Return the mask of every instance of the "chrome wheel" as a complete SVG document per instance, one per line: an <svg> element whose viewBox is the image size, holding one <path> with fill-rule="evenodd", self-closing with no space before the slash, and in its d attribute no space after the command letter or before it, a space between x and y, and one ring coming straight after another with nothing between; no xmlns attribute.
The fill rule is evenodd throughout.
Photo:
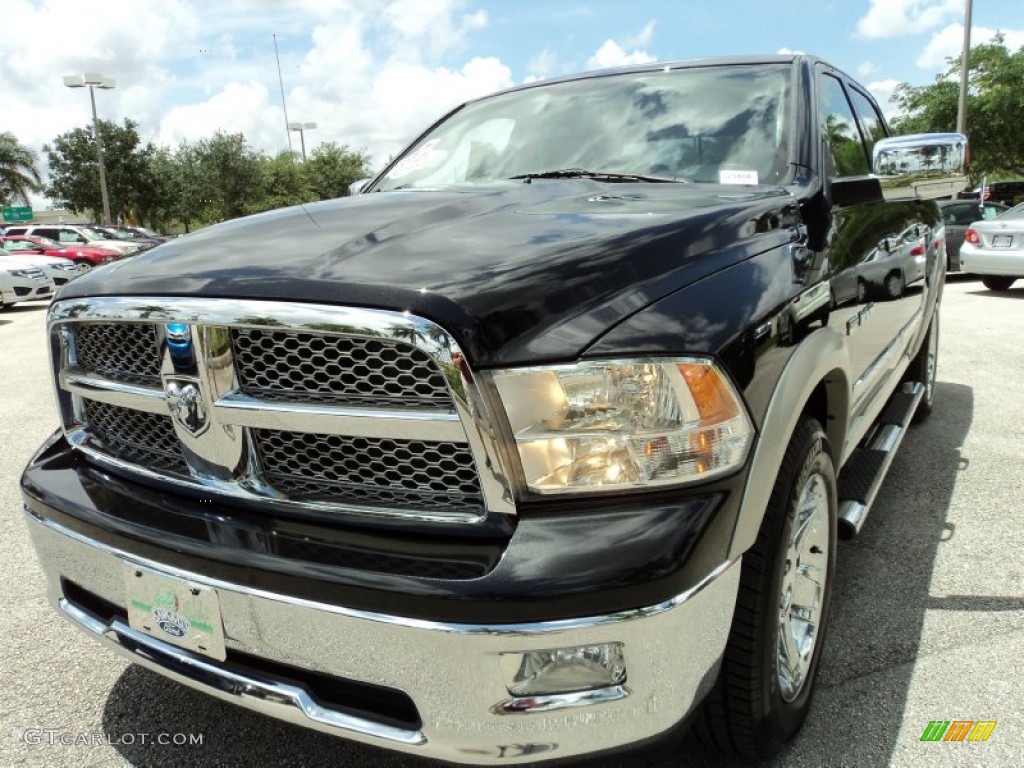
<svg viewBox="0 0 1024 768"><path fill-rule="evenodd" d="M933 402L937 368L938 347L939 339L939 330L938 313L934 315L928 338L927 356L925 364L925 401L930 404Z"/></svg>
<svg viewBox="0 0 1024 768"><path fill-rule="evenodd" d="M819 474L812 474L806 481L799 494L783 565L778 616L777 673L781 698L791 703L801 692L809 674L824 608L829 558L829 490L824 478Z"/></svg>
<svg viewBox="0 0 1024 768"><path fill-rule="evenodd" d="M76 270L78 274L83 274L88 272L92 269L92 265L89 262L84 261L76 263Z"/></svg>

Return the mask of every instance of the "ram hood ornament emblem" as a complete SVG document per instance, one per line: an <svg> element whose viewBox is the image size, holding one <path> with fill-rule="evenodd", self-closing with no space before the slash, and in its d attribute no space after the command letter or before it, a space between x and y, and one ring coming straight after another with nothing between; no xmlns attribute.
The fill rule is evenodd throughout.
<svg viewBox="0 0 1024 768"><path fill-rule="evenodd" d="M165 385L165 398L174 422L193 436L197 436L205 430L209 423L206 404L200 389L195 382L184 380L168 380Z"/></svg>

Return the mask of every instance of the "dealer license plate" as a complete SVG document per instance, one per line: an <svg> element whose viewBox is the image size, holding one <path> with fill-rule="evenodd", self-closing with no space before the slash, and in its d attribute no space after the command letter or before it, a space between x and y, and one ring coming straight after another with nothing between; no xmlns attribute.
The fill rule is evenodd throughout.
<svg viewBox="0 0 1024 768"><path fill-rule="evenodd" d="M992 239L992 247L1011 247L1013 239L1011 235L995 235Z"/></svg>
<svg viewBox="0 0 1024 768"><path fill-rule="evenodd" d="M130 564L125 564L124 570L129 624L133 629L198 654L222 661L226 658L224 636L218 594L214 589L172 577Z"/></svg>

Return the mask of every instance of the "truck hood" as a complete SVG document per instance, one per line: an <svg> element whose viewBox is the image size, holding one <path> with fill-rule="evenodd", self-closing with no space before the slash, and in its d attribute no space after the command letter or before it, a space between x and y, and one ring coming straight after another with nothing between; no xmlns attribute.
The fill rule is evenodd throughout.
<svg viewBox="0 0 1024 768"><path fill-rule="evenodd" d="M442 191L406 190L369 194L284 209L223 223L178 239L69 283L60 293L61 299L102 295L143 296L201 296L242 299L273 299L408 311L439 323L454 335L473 364L481 368L530 361L572 359L609 329L654 301L693 282L791 239L793 198L784 188L686 184L612 183L575 179L534 181Z"/></svg>

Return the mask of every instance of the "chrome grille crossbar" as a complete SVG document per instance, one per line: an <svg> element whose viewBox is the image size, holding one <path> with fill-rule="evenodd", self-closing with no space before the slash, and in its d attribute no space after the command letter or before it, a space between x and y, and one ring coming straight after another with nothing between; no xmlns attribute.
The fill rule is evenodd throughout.
<svg viewBox="0 0 1024 768"><path fill-rule="evenodd" d="M450 522L473 522L489 512L514 513L508 484L499 468L496 433L480 392L454 340L434 323L402 313L269 302L233 302L203 299L100 299L60 302L50 307L49 328L65 434L74 446L95 459L142 477L202 487L203 491L305 507ZM137 437L160 433L161 451L146 451Z"/></svg>

